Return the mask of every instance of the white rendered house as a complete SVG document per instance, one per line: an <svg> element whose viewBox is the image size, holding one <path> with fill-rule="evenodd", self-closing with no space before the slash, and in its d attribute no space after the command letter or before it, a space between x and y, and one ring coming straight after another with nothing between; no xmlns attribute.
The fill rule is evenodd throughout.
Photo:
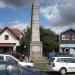
<svg viewBox="0 0 75 75"><path fill-rule="evenodd" d="M11 29L7 27L3 28L5 29L0 29L0 53L5 53L16 52L16 46L19 46L20 42L19 44L20 39L22 36L23 35L21 31L18 29L17 28Z"/></svg>

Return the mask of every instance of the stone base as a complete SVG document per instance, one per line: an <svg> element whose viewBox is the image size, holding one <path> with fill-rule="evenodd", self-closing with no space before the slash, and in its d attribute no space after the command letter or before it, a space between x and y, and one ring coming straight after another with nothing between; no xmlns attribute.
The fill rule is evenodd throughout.
<svg viewBox="0 0 75 75"><path fill-rule="evenodd" d="M33 62L38 61L39 61L43 58L42 53L42 43L39 41L32 41L30 44L30 60L35 61Z"/></svg>

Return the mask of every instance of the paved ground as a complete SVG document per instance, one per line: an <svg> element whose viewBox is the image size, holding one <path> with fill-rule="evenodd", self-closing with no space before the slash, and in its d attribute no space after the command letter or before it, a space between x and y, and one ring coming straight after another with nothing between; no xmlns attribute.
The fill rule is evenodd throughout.
<svg viewBox="0 0 75 75"><path fill-rule="evenodd" d="M53 75L61 75L59 73L47 72L44 74ZM65 74L68 75L75 75L75 73L71 73L69 74Z"/></svg>

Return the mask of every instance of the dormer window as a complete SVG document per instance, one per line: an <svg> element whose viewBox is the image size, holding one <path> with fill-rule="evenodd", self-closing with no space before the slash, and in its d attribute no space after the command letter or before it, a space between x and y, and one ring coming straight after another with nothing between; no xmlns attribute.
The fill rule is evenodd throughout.
<svg viewBox="0 0 75 75"><path fill-rule="evenodd" d="M9 36L7 35L5 35L5 40L8 40L9 38Z"/></svg>

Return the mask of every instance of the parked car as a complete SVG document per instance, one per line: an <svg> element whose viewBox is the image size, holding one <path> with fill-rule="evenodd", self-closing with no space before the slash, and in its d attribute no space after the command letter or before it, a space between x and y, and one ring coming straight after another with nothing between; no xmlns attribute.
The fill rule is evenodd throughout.
<svg viewBox="0 0 75 75"><path fill-rule="evenodd" d="M34 71L29 68L20 66L21 65L16 65L10 62L6 61L0 61L0 75L44 75L44 73L36 71Z"/></svg>
<svg viewBox="0 0 75 75"><path fill-rule="evenodd" d="M10 62L18 64L24 67L25 66L29 67L30 68L34 68L35 66L33 62L31 62L19 61L18 59L11 55L7 54L0 54L0 61L10 61Z"/></svg>
<svg viewBox="0 0 75 75"><path fill-rule="evenodd" d="M75 57L54 57L49 61L48 65L48 69L51 71L59 72L61 75L64 75L69 72L75 72Z"/></svg>

